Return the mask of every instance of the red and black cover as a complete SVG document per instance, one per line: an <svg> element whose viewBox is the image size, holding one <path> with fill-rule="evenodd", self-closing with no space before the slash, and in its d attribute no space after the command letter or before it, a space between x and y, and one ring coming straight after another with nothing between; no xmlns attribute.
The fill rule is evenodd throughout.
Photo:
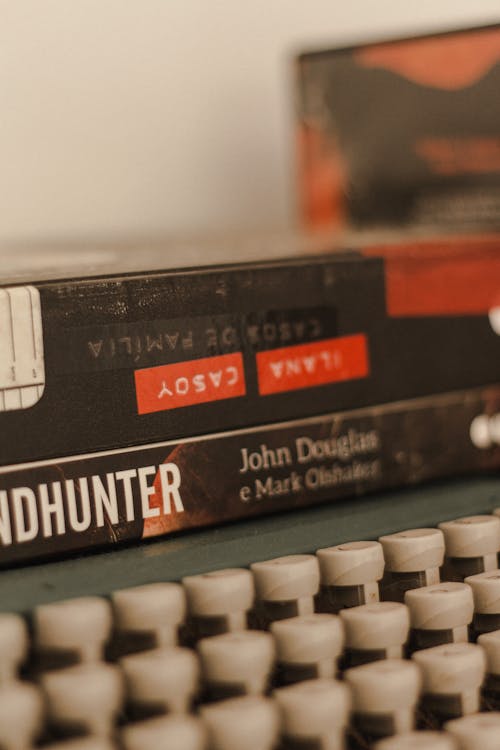
<svg viewBox="0 0 500 750"><path fill-rule="evenodd" d="M302 214L307 225L315 227L349 224L360 226L380 224L444 224L452 226L500 225L500 29L499 25L303 54L299 59L297 72L299 180Z"/></svg>

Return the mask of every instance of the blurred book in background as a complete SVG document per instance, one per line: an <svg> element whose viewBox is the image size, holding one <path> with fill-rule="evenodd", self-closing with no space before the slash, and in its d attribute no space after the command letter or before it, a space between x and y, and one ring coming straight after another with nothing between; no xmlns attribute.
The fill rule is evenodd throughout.
<svg viewBox="0 0 500 750"><path fill-rule="evenodd" d="M457 228L500 225L500 25L400 40L363 44L349 48L307 52L299 57L297 68L299 179L302 219L311 228L395 225L402 226L443 226Z"/></svg>

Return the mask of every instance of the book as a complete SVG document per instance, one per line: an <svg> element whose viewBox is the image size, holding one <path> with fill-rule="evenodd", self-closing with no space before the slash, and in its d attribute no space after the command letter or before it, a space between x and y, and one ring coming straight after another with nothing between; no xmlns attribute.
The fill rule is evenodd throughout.
<svg viewBox="0 0 500 750"><path fill-rule="evenodd" d="M437 476L491 469L500 464L498 429L500 366L499 341L500 239L495 235L362 244L350 249L312 246L290 239L273 239L254 245L170 245L39 250L26 254L5 254L0 300L0 565L232 520L243 516L319 502Z"/></svg>
<svg viewBox="0 0 500 750"><path fill-rule="evenodd" d="M393 403L190 438L15 465L0 468L0 566L95 549L125 541L135 541L189 529L338 500L372 492L451 476L494 472L500 464L500 438L497 432L500 408L500 385L435 395Z"/></svg>
<svg viewBox="0 0 500 750"><path fill-rule="evenodd" d="M309 227L394 225L402 227L422 226L469 227L500 226L500 142L499 133L500 101L496 93L500 85L500 24L399 39L366 40L349 47L310 50L299 56L296 66L297 136L299 171L299 193L303 220Z"/></svg>

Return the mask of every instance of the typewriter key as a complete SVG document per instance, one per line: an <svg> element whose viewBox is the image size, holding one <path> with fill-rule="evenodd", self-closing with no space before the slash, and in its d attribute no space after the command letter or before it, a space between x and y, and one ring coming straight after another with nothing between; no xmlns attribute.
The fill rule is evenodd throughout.
<svg viewBox="0 0 500 750"><path fill-rule="evenodd" d="M278 706L270 699L258 696L233 698L201 707L201 715L208 730L209 741L208 746L209 750L274 750L278 742L280 724Z"/></svg>
<svg viewBox="0 0 500 750"><path fill-rule="evenodd" d="M350 693L346 685L338 681L327 679L316 679L302 682L275 690L273 696L280 708L282 719L282 747L286 750L298 750L303 747L309 750L343 750L351 703Z"/></svg>
<svg viewBox="0 0 500 750"><path fill-rule="evenodd" d="M474 603L473 630L475 636L488 632L494 631L500 628L500 568L495 570L467 577L465 581L472 589Z"/></svg>
<svg viewBox="0 0 500 750"><path fill-rule="evenodd" d="M337 662L342 652L344 640L344 631L342 623L338 616L330 614L313 614L274 622L271 626L271 632L275 639L277 659L277 681L281 684L287 684L309 679L335 677L337 673Z"/></svg>
<svg viewBox="0 0 500 750"><path fill-rule="evenodd" d="M34 635L35 663L37 670L58 669L82 663L96 662L102 659L105 646L111 633L112 617L110 603L103 598L97 597L84 597L38 606L34 612Z"/></svg>
<svg viewBox="0 0 500 750"><path fill-rule="evenodd" d="M483 649L479 646L468 643L451 643L415 652L412 657L421 669L423 678L422 701L422 709L442 721L477 712L480 707L480 690L485 676L486 660Z"/></svg>
<svg viewBox="0 0 500 750"><path fill-rule="evenodd" d="M201 662L204 681L208 696L212 700L221 700L228 697L263 694L267 689L273 668L275 653L274 638L267 632L248 630L234 633L228 633L199 640L197 647Z"/></svg>
<svg viewBox="0 0 500 750"><path fill-rule="evenodd" d="M440 568L443 564L445 547L443 533L439 529L429 528L422 528L398 532L380 537L378 541L382 544L385 561L385 571L382 583L382 599L403 602L405 592L412 589L436 584L440 582Z"/></svg>
<svg viewBox="0 0 500 750"><path fill-rule="evenodd" d="M178 631L185 618L186 606L184 590L180 584L161 582L115 591L111 595L114 617L114 631L110 654L114 658L136 652L178 645Z"/></svg>
<svg viewBox="0 0 500 750"><path fill-rule="evenodd" d="M3 613L0 616L0 685L6 682L13 680L17 677L19 669L25 660L28 652L28 634L25 622L21 617L15 614Z"/></svg>
<svg viewBox="0 0 500 750"><path fill-rule="evenodd" d="M43 726L43 701L39 690L32 685L24 682L13 681L0 687L0 749L5 750L26 750L32 746L40 734Z"/></svg>
<svg viewBox="0 0 500 750"><path fill-rule="evenodd" d="M422 682L419 668L414 663L401 659L389 659L359 666L345 672L344 677L351 690L353 707L353 722L356 728L364 737L373 739L400 734L413 730L415 725L415 714Z"/></svg>
<svg viewBox="0 0 500 750"><path fill-rule="evenodd" d="M444 582L436 585L410 590L405 593L405 602L409 609L411 625L410 642L410 650L415 650L429 648L446 643L459 642L466 642L468 638L468 627L472 620L473 614L473 601L472 590L467 584L456 582Z"/></svg>
<svg viewBox="0 0 500 750"><path fill-rule="evenodd" d="M487 708L492 709L500 710L500 630L498 630L480 635L477 642L484 650L486 657L486 677L483 686L483 691L484 701Z"/></svg>
<svg viewBox="0 0 500 750"><path fill-rule="evenodd" d="M267 628L272 621L301 615L310 614L314 611L314 600L319 588L319 571L318 562L316 556L303 554L286 556L252 564L251 568L254 578L258 602L259 618L262 626Z"/></svg>
<svg viewBox="0 0 500 750"><path fill-rule="evenodd" d="M396 602L377 602L377 603L341 610L340 615L345 631L345 667L351 667L378 660L392 658L402 658L404 646L408 638L409 628L409 614L406 606Z"/></svg>
<svg viewBox="0 0 500 750"><path fill-rule="evenodd" d="M444 533L446 552L445 568L443 572L443 579L463 581L466 577L497 568L497 555L500 545L500 518L494 515L477 515L440 523L439 527Z"/></svg>
<svg viewBox="0 0 500 750"><path fill-rule="evenodd" d="M408 733L404 735L399 735L381 740L375 744L374 750L460 750L452 736L448 735L443 732L423 730Z"/></svg>
<svg viewBox="0 0 500 750"><path fill-rule="evenodd" d="M206 750L206 731L200 719L193 716L181 715L173 715L168 717L154 718L124 727L121 733L121 747L125 750Z"/></svg>
<svg viewBox="0 0 500 750"><path fill-rule="evenodd" d="M119 663L125 677L127 712L131 719L140 720L167 713L184 713L189 711L199 690L200 672L199 663L195 653L190 649L179 647L171 647L132 654L122 658Z"/></svg>
<svg viewBox="0 0 500 750"><path fill-rule="evenodd" d="M182 581L186 592L191 623L195 639L236 631L245 630L248 626L248 614L253 607L255 595L253 576L249 570L241 568L220 570L198 575L185 577Z"/></svg>
<svg viewBox="0 0 500 750"><path fill-rule="evenodd" d="M498 750L500 743L500 712L488 712L484 713L468 716L452 720L446 723L444 728L457 741L459 750Z"/></svg>
<svg viewBox="0 0 500 750"><path fill-rule="evenodd" d="M371 541L354 541L318 550L316 554L319 562L321 578L321 586L318 598L318 610L322 612L338 613L343 608L352 607L379 601L379 580L383 577L384 567L384 559L382 547L379 542Z"/></svg>
<svg viewBox="0 0 500 750"><path fill-rule="evenodd" d="M123 704L123 690L122 677L117 667L104 663L99 664L84 664L57 671L46 672L41 678L41 686L45 696L49 724L54 734L60 737L72 737L88 735L108 737L113 733L117 716Z"/></svg>

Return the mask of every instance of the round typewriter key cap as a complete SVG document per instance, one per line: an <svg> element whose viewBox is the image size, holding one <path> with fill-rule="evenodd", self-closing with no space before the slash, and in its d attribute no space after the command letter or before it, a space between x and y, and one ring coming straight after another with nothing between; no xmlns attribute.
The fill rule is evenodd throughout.
<svg viewBox="0 0 500 750"><path fill-rule="evenodd" d="M485 650L487 661L487 669L488 673L499 676L500 680L500 630L498 630L480 635L478 639L478 644Z"/></svg>
<svg viewBox="0 0 500 750"><path fill-rule="evenodd" d="M412 589L436 584L440 582L440 568L443 564L445 547L443 534L441 530L433 528L421 528L407 530L383 536L378 539L383 548L385 563L385 571L382 586L382 599L403 602L405 592Z"/></svg>
<svg viewBox="0 0 500 750"><path fill-rule="evenodd" d="M34 638L35 660L37 669L57 669L82 663L96 662L102 659L105 645L110 636L112 623L111 607L108 601L99 597L84 597L38 606L34 612Z"/></svg>
<svg viewBox="0 0 500 750"><path fill-rule="evenodd" d="M497 555L500 545L500 518L494 515L476 515L457 519L438 524L445 537L446 555L446 562L442 577L447 577L451 580L463 581L468 576L498 568Z"/></svg>
<svg viewBox="0 0 500 750"><path fill-rule="evenodd" d="M248 625L248 614L253 607L255 595L253 576L249 570L241 568L214 571L204 574L185 577L182 582L187 596L190 617L193 627L195 639L246 629Z"/></svg>
<svg viewBox="0 0 500 750"><path fill-rule="evenodd" d="M500 628L500 568L495 570L467 577L464 582L472 588L474 604L473 629L475 636L487 632L494 631Z"/></svg>
<svg viewBox="0 0 500 750"><path fill-rule="evenodd" d="M127 713L133 720L144 719L167 713L185 713L190 711L194 699L199 690L200 672L199 663L195 653L190 649L179 647L172 647L133 654L122 658L119 663L123 671L126 689Z"/></svg>
<svg viewBox="0 0 500 750"><path fill-rule="evenodd" d="M43 701L39 690L32 685L24 682L13 681L0 687L0 749L5 750L27 750L33 746L43 727Z"/></svg>
<svg viewBox="0 0 500 750"><path fill-rule="evenodd" d="M124 727L121 733L121 747L125 750L205 750L207 746L206 731L200 719L193 716L183 715L173 715L167 717L155 718L140 722Z"/></svg>
<svg viewBox="0 0 500 750"><path fill-rule="evenodd" d="M41 678L41 686L45 696L49 724L55 735L62 737L72 737L88 735L107 737L113 733L117 717L123 705L123 690L122 677L117 667L103 663L98 664L84 664L57 671L46 672Z"/></svg>
<svg viewBox="0 0 500 750"><path fill-rule="evenodd" d="M351 667L366 663L383 659L402 657L405 643L407 642L409 630L409 614L406 606L396 602L377 602L377 603L341 610L340 615L345 631L345 667Z"/></svg>
<svg viewBox="0 0 500 750"><path fill-rule="evenodd" d="M282 684L287 684L309 679L324 677L335 677L337 673L337 662L342 652L344 641L344 628L339 617L332 614L322 614L318 613L274 622L271 626L271 632L275 639L276 647L278 682Z"/></svg>
<svg viewBox="0 0 500 750"><path fill-rule="evenodd" d="M452 582L445 582L431 586L406 591L405 602L409 609L411 625L410 644L411 650L428 648L446 643L459 642L466 642L468 638L468 627L472 620L474 607L473 602L472 589L466 583Z"/></svg>
<svg viewBox="0 0 500 750"><path fill-rule="evenodd" d="M375 750L460 750L452 736L438 731L421 730L383 739L376 743L374 747Z"/></svg>
<svg viewBox="0 0 500 750"><path fill-rule="evenodd" d="M477 712L480 707L480 690L485 676L486 660L483 649L475 644L465 643L451 643L415 652L412 658L421 669L423 678L422 699L422 709L441 721Z"/></svg>
<svg viewBox="0 0 500 750"><path fill-rule="evenodd" d="M199 640L197 647L200 658L205 686L210 699L217 700L237 696L261 694L265 692L269 683L274 663L275 653L274 638L267 632L248 630L234 633L228 633Z"/></svg>
<svg viewBox="0 0 500 750"><path fill-rule="evenodd" d="M500 710L500 630L481 634L477 642L485 652L486 658L486 678L483 685L483 692L486 708Z"/></svg>
<svg viewBox="0 0 500 750"><path fill-rule="evenodd" d="M281 711L282 723L282 743L285 750L300 748L314 748L314 750L343 750L351 705L350 693L346 685L338 681L327 679L316 679L302 682L275 690L273 696Z"/></svg>
<svg viewBox="0 0 500 750"><path fill-rule="evenodd" d="M492 511L492 512L495 517L500 517L500 507L496 508ZM500 549L499 547L498 561L498 565L500 568ZM499 426L500 426L500 420L496 419L498 420L496 420Z"/></svg>
<svg viewBox="0 0 500 750"><path fill-rule="evenodd" d="M379 542L371 541L354 541L318 550L316 554L319 562L321 581L320 593L318 599L318 609L323 612L337 613L343 608L352 607L379 601L379 583L384 573L384 559L382 547Z"/></svg>
<svg viewBox="0 0 500 750"><path fill-rule="evenodd" d="M289 555L271 560L254 563L250 566L253 574L258 602L257 606L259 613L261 624L265 627L275 620L282 620L300 615L308 615L314 612L314 598L318 592L319 586L319 572L318 561L314 555Z"/></svg>
<svg viewBox="0 0 500 750"><path fill-rule="evenodd" d="M353 709L353 721L356 728L366 738L372 739L408 732L415 728L415 713L422 683L420 671L414 663L401 659L391 659L374 662L350 669L343 676L351 690Z"/></svg>
<svg viewBox="0 0 500 750"><path fill-rule="evenodd" d="M180 584L165 582L160 582L114 591L111 595L114 618L114 626L113 643L109 654L114 658L135 652L177 645L179 627L184 622L186 611L186 603L184 590Z"/></svg>
<svg viewBox="0 0 500 750"><path fill-rule="evenodd" d="M5 682L11 681L17 677L19 669L25 660L28 652L28 634L26 624L22 617L15 614L6 613L0 615L0 685Z"/></svg>
<svg viewBox="0 0 500 750"><path fill-rule="evenodd" d="M258 696L249 696L230 699L201 707L201 715L208 731L209 741L208 746L210 750L275 750L279 737L280 720L278 708L274 701Z"/></svg>
<svg viewBox="0 0 500 750"><path fill-rule="evenodd" d="M481 713L452 720L446 723L444 728L457 742L459 750L497 750L500 746L500 712L492 712Z"/></svg>

